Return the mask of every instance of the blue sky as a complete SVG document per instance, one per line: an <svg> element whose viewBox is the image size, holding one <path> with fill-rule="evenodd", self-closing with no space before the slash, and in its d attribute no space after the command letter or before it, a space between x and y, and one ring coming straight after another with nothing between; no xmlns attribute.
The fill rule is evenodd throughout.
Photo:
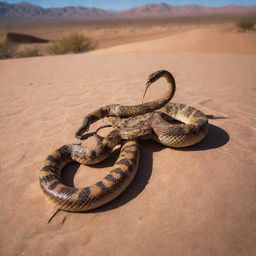
<svg viewBox="0 0 256 256"><path fill-rule="evenodd" d="M104 0L22 0L32 4L39 5L43 7L55 7L74 6L95 7L105 9L118 10L122 10L130 8L141 5L148 4L163 2L173 5L177 5L196 4L208 6L219 6L226 5L231 3L241 5L256 5L256 0L226 0L204 0L206 1L200 0L165 0L167 1L161 0ZM5 2L12 3L18 3L23 1L17 0L0 0Z"/></svg>

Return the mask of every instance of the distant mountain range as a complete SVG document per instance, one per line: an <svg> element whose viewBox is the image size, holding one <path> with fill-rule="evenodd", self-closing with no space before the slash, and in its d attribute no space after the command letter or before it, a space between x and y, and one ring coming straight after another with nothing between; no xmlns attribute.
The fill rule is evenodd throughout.
<svg viewBox="0 0 256 256"><path fill-rule="evenodd" d="M128 16L132 17L151 16L196 16L208 15L225 14L238 14L256 12L256 6L249 6L249 7L234 5L230 5L219 7L209 7L198 5L194 5L174 6L163 3L157 4L149 4L141 6L125 11L119 13L119 14Z"/></svg>
<svg viewBox="0 0 256 256"><path fill-rule="evenodd" d="M10 20L9 19L15 20L36 19L38 20L51 19L57 20L64 19L93 20L98 19L121 18L131 18L164 17L191 16L219 15L228 14L239 14L256 13L256 6L246 6L230 5L219 7L208 7L197 5L174 6L163 3L155 4L149 4L133 8L125 11L115 12L96 8L74 7L52 8L44 8L24 2L17 4L9 4L4 2L0 2L0 19Z"/></svg>

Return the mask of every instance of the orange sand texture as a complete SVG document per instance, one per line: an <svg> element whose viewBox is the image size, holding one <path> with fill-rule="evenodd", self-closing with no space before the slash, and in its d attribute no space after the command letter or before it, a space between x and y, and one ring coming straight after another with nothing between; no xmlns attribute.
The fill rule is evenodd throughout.
<svg viewBox="0 0 256 256"><path fill-rule="evenodd" d="M0 134L1 138L0 235L0 255L63 255L110 256L197 255L256 255L256 167L256 85L256 39L255 32L247 33L229 32L207 29L196 29L169 37L148 41L128 44L77 55L55 56L4 60L0 60L0 82L1 112ZM140 103L146 79L149 74L160 69L166 69L172 72L176 78L177 88L173 101L191 105L198 108L209 116L210 127L206 139L198 145L182 150L170 149L150 141L141 142L141 159L137 176L129 188L118 198L109 204L93 212L76 214L61 212L47 225L47 220L55 210L43 197L39 187L38 174L42 162L51 151L65 144L79 142L74 137L74 133L81 123L84 115L105 104L116 103L133 105ZM80 166L73 164L64 170L63 177L66 184L81 187L95 182L107 174L119 153L115 152L107 161L94 167ZM147 100L160 97L167 88L164 80L155 84L150 88Z"/></svg>

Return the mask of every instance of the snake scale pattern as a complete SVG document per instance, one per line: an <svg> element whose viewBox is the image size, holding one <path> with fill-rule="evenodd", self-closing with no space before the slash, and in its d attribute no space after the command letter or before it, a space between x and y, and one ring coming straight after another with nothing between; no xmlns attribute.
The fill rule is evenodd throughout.
<svg viewBox="0 0 256 256"><path fill-rule="evenodd" d="M97 142L95 149L90 149L79 144L71 144L65 145L51 153L43 163L39 175L39 180L40 186L46 198L53 203L57 209L74 212L81 212L97 208L109 202L121 194L128 186L134 178L138 168L140 154L138 140L151 139L169 147L175 148L186 147L193 145L199 142L206 136L208 128L208 121L205 115L200 111L195 108L183 104L173 103L168 103L174 95L176 88L175 80L171 73L165 70L161 70L151 74L147 80L144 96L150 85L163 76L168 84L169 88L163 97L154 101L133 106L124 106L119 104L115 104L104 106L85 116L82 125L77 131L75 135L78 139L83 139L91 124L103 118L107 117L111 125L114 129L104 138L98 135L97 131L93 134ZM114 148L122 142L122 145L119 156L110 172L101 180L90 186L83 188L68 187L62 183L60 174L65 165L71 162L77 162L81 164L89 165L101 162L110 155ZM157 111L157 110L165 106L165 111Z"/></svg>

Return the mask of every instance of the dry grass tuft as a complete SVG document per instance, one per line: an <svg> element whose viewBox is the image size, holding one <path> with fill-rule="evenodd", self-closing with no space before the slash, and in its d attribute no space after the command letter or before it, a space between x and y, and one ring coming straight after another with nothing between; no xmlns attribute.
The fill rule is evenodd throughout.
<svg viewBox="0 0 256 256"><path fill-rule="evenodd" d="M11 58L15 56L16 55L17 45L13 43L8 41L9 40L4 40L6 41L0 42L0 59Z"/></svg>
<svg viewBox="0 0 256 256"><path fill-rule="evenodd" d="M48 48L48 52L51 54L61 54L74 53L78 53L85 52L91 50L95 48L95 44L93 44L91 40L87 37L86 37L82 34L77 33L73 33L68 36L55 43L51 44Z"/></svg>
<svg viewBox="0 0 256 256"><path fill-rule="evenodd" d="M17 53L17 57L32 57L39 56L41 55L40 51L38 47L31 47L27 46L27 47L21 50Z"/></svg>
<svg viewBox="0 0 256 256"><path fill-rule="evenodd" d="M251 30L253 30L255 25L255 19L251 18L246 18L239 20L236 24L238 28L244 31Z"/></svg>

